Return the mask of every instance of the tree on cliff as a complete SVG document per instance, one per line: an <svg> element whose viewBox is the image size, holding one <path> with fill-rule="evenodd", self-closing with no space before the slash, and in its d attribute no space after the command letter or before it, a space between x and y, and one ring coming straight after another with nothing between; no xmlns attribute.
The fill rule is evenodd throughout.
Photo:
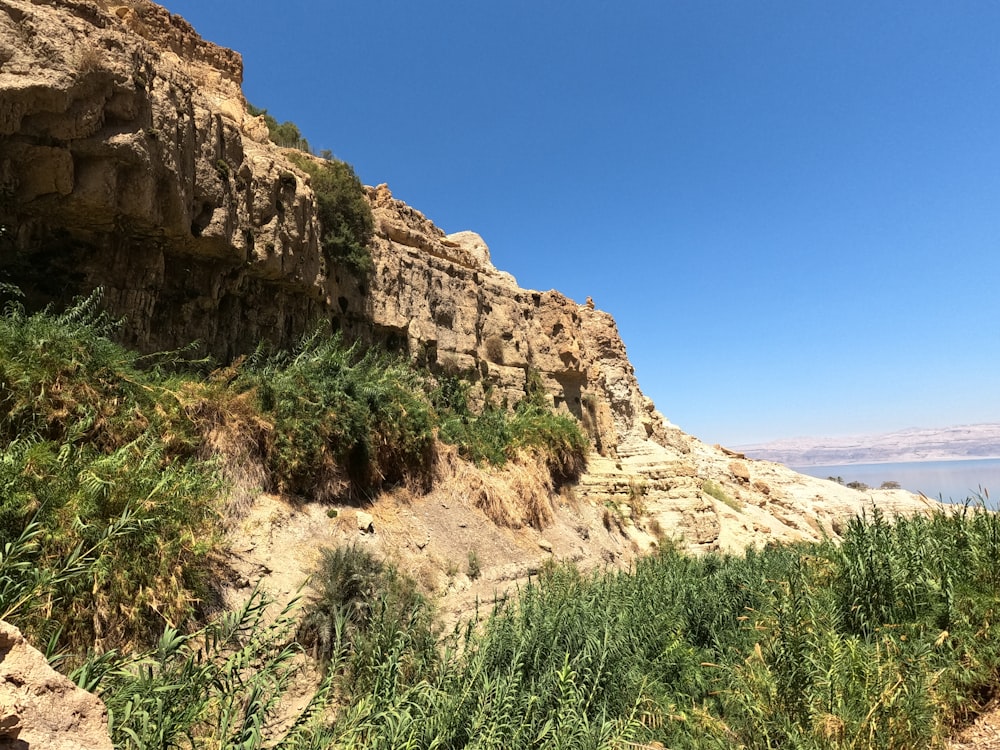
<svg viewBox="0 0 1000 750"><path fill-rule="evenodd" d="M310 175L312 188L316 196L318 217L322 227L321 243L326 257L329 262L343 267L358 276L363 276L373 271L373 263L367 246L373 236L374 226L370 206L365 198L362 184L351 166L345 162L335 159L319 161L303 154L289 154L289 159L297 166Z"/></svg>

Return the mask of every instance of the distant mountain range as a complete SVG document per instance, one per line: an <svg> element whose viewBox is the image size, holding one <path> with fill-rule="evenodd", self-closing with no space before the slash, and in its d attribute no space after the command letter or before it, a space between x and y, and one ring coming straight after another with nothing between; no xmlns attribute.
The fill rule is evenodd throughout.
<svg viewBox="0 0 1000 750"><path fill-rule="evenodd" d="M768 460L798 467L850 464L993 458L1000 458L1000 424L989 423L939 428L910 428L884 434L831 438L808 437L785 439L760 444L737 446L733 448L752 458Z"/></svg>

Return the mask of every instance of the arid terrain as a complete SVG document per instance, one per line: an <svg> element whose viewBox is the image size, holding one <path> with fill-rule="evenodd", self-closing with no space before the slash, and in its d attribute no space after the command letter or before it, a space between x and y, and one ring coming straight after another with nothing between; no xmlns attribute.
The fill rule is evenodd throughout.
<svg viewBox="0 0 1000 750"><path fill-rule="evenodd" d="M187 22L151 2L0 0L0 279L19 288L30 311L101 290L107 314L124 322L115 335L123 345L143 353L178 350L216 363L205 392L222 394L257 348L290 349L321 320L350 340L383 348L432 383L455 377L467 388L470 409L509 411L535 397L538 408L567 418L586 439L585 466L559 474L538 450L513 451L500 466L469 459L434 426L429 476L372 480L361 493L330 468L337 481L294 488L270 477L263 454L277 442L274 425L245 405L264 388L247 388L213 410L181 388L167 394L200 433L193 454L213 460L225 485L217 568L223 605L236 606L258 586L281 605L304 593L323 549L354 546L392 563L414 579L447 628L485 611L560 562L586 570L628 570L661 547L700 556L840 538L851 519L877 510L886 517L933 515L937 505L904 490L856 490L794 472L782 464L1000 455L1000 425L981 425L942 431L915 431L821 446L794 441L737 449L705 444L669 422L670 404L655 405L642 392L612 314L552 291L521 289L514 278L493 265L487 244L474 232L447 233L382 185L358 188L371 222L366 270L351 272L325 247L320 215L323 159L273 143L266 119L244 99L240 54L203 40ZM989 724L975 725L980 737L955 748L983 747ZM17 693L15 680L0 681L0 702ZM61 405L53 422L71 422L75 412ZM24 728L12 711L0 723Z"/></svg>

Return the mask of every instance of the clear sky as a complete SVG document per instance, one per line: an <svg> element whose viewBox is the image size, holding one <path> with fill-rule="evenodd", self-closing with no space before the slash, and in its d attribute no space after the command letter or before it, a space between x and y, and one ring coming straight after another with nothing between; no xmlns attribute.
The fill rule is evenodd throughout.
<svg viewBox="0 0 1000 750"><path fill-rule="evenodd" d="M388 183L394 193L450 232L471 229L485 237L497 265L530 289L557 289L580 302L587 296L615 316L643 389L671 421L704 440L732 445L800 435L826 436L1000 420L1000 4L994 0L802 2L686 0L509 0L487 3L453 0L313 1L165 0L206 38L243 53L246 97L280 119L294 121L316 150L327 148L352 164L366 184Z"/></svg>

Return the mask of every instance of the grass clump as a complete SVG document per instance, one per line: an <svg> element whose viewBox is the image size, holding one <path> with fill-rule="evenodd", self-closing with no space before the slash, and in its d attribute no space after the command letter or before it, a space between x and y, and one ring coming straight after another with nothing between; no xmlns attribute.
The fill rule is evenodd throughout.
<svg viewBox="0 0 1000 750"><path fill-rule="evenodd" d="M256 356L242 368L233 388L255 392L261 411L273 426L268 453L271 469L281 490L323 500L342 495L346 491L360 498L384 485L414 478L426 481L433 457L433 415L420 378L405 361L374 349L365 351L356 345L346 345L340 337L317 332L303 339L296 351Z"/></svg>
<svg viewBox="0 0 1000 750"><path fill-rule="evenodd" d="M0 547L3 551L0 610L35 638L52 639L63 645L143 643L155 638L163 623L184 621L205 593L213 539L214 499L219 492L212 466L195 460L198 438L174 396L175 381L155 368L140 370L139 356L112 343L107 335L115 326L97 311L100 297L95 294L60 314L44 311L30 316L16 303L8 305L0 321ZM35 572L27 578L16 576L29 564Z"/></svg>
<svg viewBox="0 0 1000 750"><path fill-rule="evenodd" d="M437 379L438 384L431 396L440 417L439 437L446 443L457 445L462 456L479 464L487 463L496 466L502 466L520 452L526 452L543 459L557 485L576 479L586 466L586 456L590 444L577 422L567 415L556 412L546 403L539 384L537 390L529 387L526 396L511 411L504 405L495 405L489 398L480 413L475 413L468 407L470 382L455 376L440 375Z"/></svg>
<svg viewBox="0 0 1000 750"><path fill-rule="evenodd" d="M474 550L469 550L467 557L467 567L466 571L469 578L474 580L480 577L482 571L478 553Z"/></svg>
<svg viewBox="0 0 1000 750"><path fill-rule="evenodd" d="M723 503L732 509L738 511L742 510L742 504L728 495L720 485L711 480L705 480L701 488L704 493Z"/></svg>
<svg viewBox="0 0 1000 750"><path fill-rule="evenodd" d="M310 175L312 188L316 197L318 217L322 228L321 244L327 261L345 268L359 278L366 276L374 270L374 264L368 246L375 230L370 207L365 197L362 184L351 166L345 162L335 159L318 160L303 154L290 154L289 159L298 167Z"/></svg>
<svg viewBox="0 0 1000 750"><path fill-rule="evenodd" d="M366 551L351 546L322 550L320 562L311 580L313 593L306 603L298 631L298 639L327 669L344 667L343 684L356 694L362 694L376 684L385 671L385 659L392 661L395 683L421 679L432 672L438 662L437 636L430 607L418 592L414 580Z"/></svg>

